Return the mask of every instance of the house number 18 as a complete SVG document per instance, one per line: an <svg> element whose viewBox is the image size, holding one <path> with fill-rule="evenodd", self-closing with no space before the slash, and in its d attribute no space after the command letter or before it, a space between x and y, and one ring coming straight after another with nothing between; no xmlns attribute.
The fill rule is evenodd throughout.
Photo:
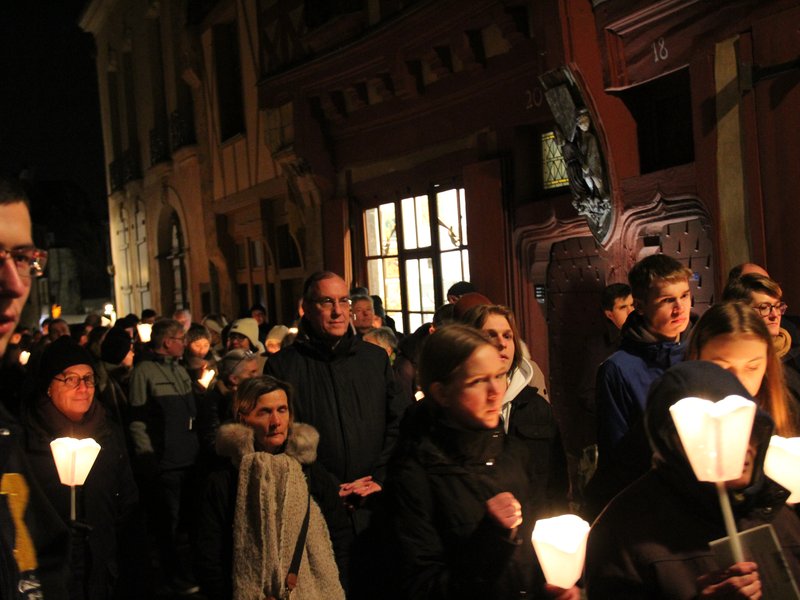
<svg viewBox="0 0 800 600"><path fill-rule="evenodd" d="M654 56L654 63L668 59L669 53L664 38L660 37L655 41L651 44Z"/></svg>

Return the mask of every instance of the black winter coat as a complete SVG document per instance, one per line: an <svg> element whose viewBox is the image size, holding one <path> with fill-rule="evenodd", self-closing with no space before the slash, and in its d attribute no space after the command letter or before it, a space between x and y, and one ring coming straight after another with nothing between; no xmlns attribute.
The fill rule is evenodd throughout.
<svg viewBox="0 0 800 600"><path fill-rule="evenodd" d="M72 525L72 546L70 562L71 586L70 597L94 600L111 599L118 573L117 554L117 529L131 514L138 500L138 494L129 463L123 434L119 425L106 416L104 409L96 398L83 421L73 424L57 410L47 398L40 398L36 406L25 415L25 450L38 483L65 524L70 524L70 488L60 483L49 444L54 439L61 437L94 438L102 447L84 485L77 488L77 525Z"/></svg>
<svg viewBox="0 0 800 600"><path fill-rule="evenodd" d="M386 466L396 440L400 416L408 404L395 380L386 352L377 346L359 340L349 331L333 349L325 342L309 335L309 325L301 320L301 331L294 343L269 359L265 367L265 373L292 384L296 394L294 404L294 419L316 427L320 435L318 454L320 463L340 482L350 482L367 475L381 483L385 478Z"/></svg>
<svg viewBox="0 0 800 600"><path fill-rule="evenodd" d="M407 598L420 599L512 598L535 597L542 593L543 579L530 542L530 534L538 507L531 501L537 482L529 479L530 468L524 446L504 434L502 426L489 430L467 430L447 423L438 409L428 400L423 400L408 413L396 454L391 463L386 489L389 517L398 548L400 569L398 582ZM497 525L487 514L486 501L501 492L511 492L523 506L523 522L515 534Z"/></svg>

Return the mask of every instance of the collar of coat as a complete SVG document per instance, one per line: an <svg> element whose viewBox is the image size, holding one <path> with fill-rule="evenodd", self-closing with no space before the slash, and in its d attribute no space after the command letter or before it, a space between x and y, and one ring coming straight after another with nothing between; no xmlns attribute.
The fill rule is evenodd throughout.
<svg viewBox="0 0 800 600"><path fill-rule="evenodd" d="M254 447L254 432L252 428L238 423L228 423L221 426L217 432L215 448L218 455L230 458L234 466L238 467L243 457L256 451ZM319 440L319 434L313 426L296 422L291 426L284 452L304 465L313 463L316 459Z"/></svg>

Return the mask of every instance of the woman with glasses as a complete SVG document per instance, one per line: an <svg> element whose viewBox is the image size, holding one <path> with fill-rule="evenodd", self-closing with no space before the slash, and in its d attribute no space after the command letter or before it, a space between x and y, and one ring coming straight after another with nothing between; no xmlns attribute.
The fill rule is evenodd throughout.
<svg viewBox="0 0 800 600"><path fill-rule="evenodd" d="M96 400L96 384L91 355L68 336L63 336L53 342L44 350L37 375L38 395L27 403L23 411L23 424L25 431L25 448L37 481L57 512L72 531L70 564L64 566L70 589L70 599L102 600L113 597L118 568L117 559L117 534L119 528L131 514L138 501L138 495L128 459L121 427L107 415L102 403ZM70 488L61 484L50 448L50 441L61 437L92 438L100 445L101 449L83 486L77 487L76 518L72 521L70 515Z"/></svg>
<svg viewBox="0 0 800 600"><path fill-rule="evenodd" d="M783 327L782 318L788 307L782 299L783 293L779 284L765 275L750 273L728 283L723 293L723 301L739 301L749 305L763 320L772 337L773 344L778 357L787 368L784 372L787 386L795 400L800 402L800 339L796 329L788 323Z"/></svg>

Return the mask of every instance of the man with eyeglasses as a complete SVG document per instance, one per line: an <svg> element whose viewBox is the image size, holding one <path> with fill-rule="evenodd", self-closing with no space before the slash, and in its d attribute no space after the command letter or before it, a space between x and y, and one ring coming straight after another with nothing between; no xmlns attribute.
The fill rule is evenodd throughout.
<svg viewBox="0 0 800 600"><path fill-rule="evenodd" d="M351 528L345 532L331 527L331 537L342 581L349 598L361 596L356 585L369 583L370 576L356 574L349 569L351 564L367 565L375 556L350 557L355 537L366 529L370 518L368 498L382 489L387 463L398 433L399 417L408 404L395 381L386 352L357 338L352 328L348 284L338 275L328 271L312 274L304 284L302 306L304 313L295 342L269 359L264 372L291 384L296 391L295 420L313 425L319 432L318 463L328 471L346 505L351 509Z"/></svg>
<svg viewBox="0 0 800 600"><path fill-rule="evenodd" d="M189 491L194 483L194 468L199 449L199 442L195 423L197 412L190 376L179 362L185 348L185 335L182 324L172 319L160 319L153 325L149 350L134 368L130 383L130 430L142 484L142 494L148 497L153 528L158 540L161 565L174 592L190 595L199 591L178 544L178 528L182 514L190 514Z"/></svg>
<svg viewBox="0 0 800 600"><path fill-rule="evenodd" d="M0 573L0 597L16 599L26 597L68 598L68 558L69 532L32 475L30 466L23 450L23 433L19 425L0 401ZM31 233L32 228L27 196L18 182L0 177L0 359L5 354L28 298L33 279L42 274L46 263L46 253L35 248Z"/></svg>

